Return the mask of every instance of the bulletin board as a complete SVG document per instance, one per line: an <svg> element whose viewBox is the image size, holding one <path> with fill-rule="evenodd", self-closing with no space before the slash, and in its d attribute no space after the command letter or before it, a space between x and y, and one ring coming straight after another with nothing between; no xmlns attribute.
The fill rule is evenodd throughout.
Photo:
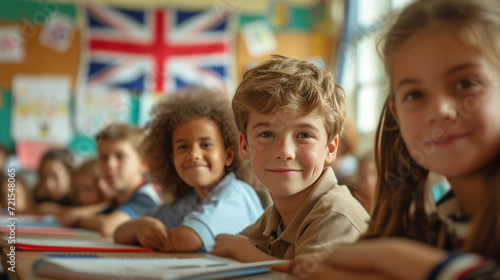
<svg viewBox="0 0 500 280"><path fill-rule="evenodd" d="M80 31L77 27L71 38L71 41L67 51L63 52L56 51L39 44L39 38L43 23L52 11L66 15L76 20L76 6L69 4L52 3L48 6L48 2L43 1L31 2L23 1L3 0L0 15L0 27L13 26L20 26L22 33L21 33L24 44L25 59L21 62L11 63L0 63L0 88L11 89L13 77L19 74L59 74L70 75L72 82L72 88L74 88L80 60Z"/></svg>

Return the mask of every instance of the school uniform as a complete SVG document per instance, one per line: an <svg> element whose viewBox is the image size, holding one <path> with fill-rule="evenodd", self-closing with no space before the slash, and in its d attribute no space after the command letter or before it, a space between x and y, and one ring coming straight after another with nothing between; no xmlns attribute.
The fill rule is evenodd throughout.
<svg viewBox="0 0 500 280"><path fill-rule="evenodd" d="M118 210L123 212L130 216L133 219L141 216L148 211L155 209L161 205L162 199L159 193L160 190L158 186L153 183L144 181L138 186L137 186L135 191L128 201L120 205L116 200L112 202L111 206L102 211L101 214L108 214Z"/></svg>
<svg viewBox="0 0 500 280"><path fill-rule="evenodd" d="M347 187L339 185L331 167L327 167L323 172L317 183L313 188L286 229L280 234L280 225L281 217L274 205L269 206L262 217L254 224L239 233L250 238L260 250L269 255L283 259L290 259L299 254L312 253L327 253L333 251L336 245L343 243L353 243L367 228L369 216L363 207L351 194Z"/></svg>
<svg viewBox="0 0 500 280"><path fill-rule="evenodd" d="M145 214L145 216L149 216L157 219L164 223L168 229L184 226L189 227L198 234L204 244L199 251L208 252L212 251L215 242L215 238L219 233L236 234L249 225L255 222L262 214L264 210L258 197L254 189L246 183L237 179L233 173L228 173L207 196L206 198L200 201L198 196L194 190L184 197L173 203L164 205L154 211Z"/></svg>

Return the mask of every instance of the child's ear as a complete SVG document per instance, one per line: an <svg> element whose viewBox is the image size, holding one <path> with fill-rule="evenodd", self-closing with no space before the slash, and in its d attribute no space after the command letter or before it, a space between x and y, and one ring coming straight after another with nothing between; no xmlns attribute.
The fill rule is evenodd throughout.
<svg viewBox="0 0 500 280"><path fill-rule="evenodd" d="M244 160L249 160L250 158L248 148L248 144L244 136L240 131L239 136L239 147L240 157Z"/></svg>
<svg viewBox="0 0 500 280"><path fill-rule="evenodd" d="M236 150L235 146L231 146L226 149L226 159L225 164L226 166L230 166L234 160L236 152Z"/></svg>
<svg viewBox="0 0 500 280"><path fill-rule="evenodd" d="M396 109L394 101L390 100L388 104L388 107L391 114L395 120L397 124L398 123L399 125L399 120L398 118Z"/></svg>
<svg viewBox="0 0 500 280"><path fill-rule="evenodd" d="M339 137L337 134L332 141L327 145L326 150L325 164L329 164L333 162L336 158L337 151L338 145Z"/></svg>

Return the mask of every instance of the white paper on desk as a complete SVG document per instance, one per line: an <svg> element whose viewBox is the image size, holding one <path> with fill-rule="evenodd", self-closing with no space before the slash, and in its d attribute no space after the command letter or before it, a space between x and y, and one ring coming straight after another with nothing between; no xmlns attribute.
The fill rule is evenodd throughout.
<svg viewBox="0 0 500 280"><path fill-rule="evenodd" d="M200 276L204 279L217 279L221 277L221 272L235 271L237 276L237 271L244 271L245 275L270 271L263 266L268 266L284 262L285 261L279 261L248 263L240 263L232 261L222 261L203 258L169 259L130 259L122 258L118 259L102 258L89 259L83 258L44 258L36 261L33 265L33 270L37 275L69 279L100 279L104 280L115 279L139 279L152 280L175 279L197 279L196 276ZM244 270L256 268L254 273L250 270Z"/></svg>

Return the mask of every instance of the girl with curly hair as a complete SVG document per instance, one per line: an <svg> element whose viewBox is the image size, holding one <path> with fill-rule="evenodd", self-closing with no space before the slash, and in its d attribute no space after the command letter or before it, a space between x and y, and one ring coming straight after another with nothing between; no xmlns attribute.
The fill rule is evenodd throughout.
<svg viewBox="0 0 500 280"><path fill-rule="evenodd" d="M218 94L205 89L190 89L170 95L153 109L154 120L147 125L148 135L143 146L152 179L174 196L173 202L165 205L139 219L122 224L115 232L114 237L115 242L129 244L139 243L145 247L167 252L189 252L198 250L210 252L214 244L215 236L220 233L237 233L257 220L264 211L254 188L240 179L247 180L252 178L248 168L243 168L237 154L237 132L229 102Z"/></svg>

